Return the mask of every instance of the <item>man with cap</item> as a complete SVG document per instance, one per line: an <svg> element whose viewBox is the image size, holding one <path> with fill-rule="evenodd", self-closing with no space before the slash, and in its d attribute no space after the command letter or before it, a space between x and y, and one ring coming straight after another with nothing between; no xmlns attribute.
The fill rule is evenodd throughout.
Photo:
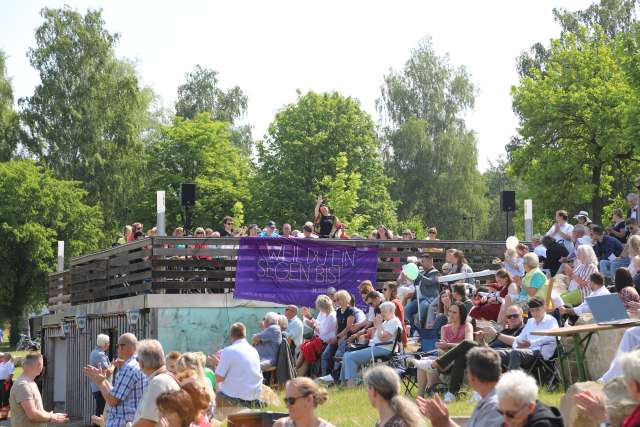
<svg viewBox="0 0 640 427"><path fill-rule="evenodd" d="M592 222L589 218L588 212L583 210L577 213L573 218L577 220L579 224L580 224L588 228L589 227L591 226Z"/></svg>
<svg viewBox="0 0 640 427"><path fill-rule="evenodd" d="M271 220L269 220L265 228L259 235L259 237L279 237L279 235L277 231L275 222Z"/></svg>

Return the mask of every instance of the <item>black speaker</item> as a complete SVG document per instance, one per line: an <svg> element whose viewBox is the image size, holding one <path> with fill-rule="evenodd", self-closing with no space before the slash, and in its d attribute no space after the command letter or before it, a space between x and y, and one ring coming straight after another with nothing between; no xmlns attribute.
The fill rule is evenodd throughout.
<svg viewBox="0 0 640 427"><path fill-rule="evenodd" d="M504 212L514 212L516 209L516 204L515 191L501 191L501 210Z"/></svg>
<svg viewBox="0 0 640 427"><path fill-rule="evenodd" d="M181 183L181 206L194 206L196 199L196 184L192 183Z"/></svg>

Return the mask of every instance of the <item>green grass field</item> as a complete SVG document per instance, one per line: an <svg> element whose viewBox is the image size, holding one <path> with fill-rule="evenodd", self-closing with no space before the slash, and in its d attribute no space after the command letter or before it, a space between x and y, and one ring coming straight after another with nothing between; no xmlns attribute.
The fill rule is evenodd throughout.
<svg viewBox="0 0 640 427"><path fill-rule="evenodd" d="M329 388L330 395L327 403L318 408L318 415L337 426L373 426L377 420L377 413L374 408L370 406L367 395L366 387L362 386L351 389L345 389ZM472 411L475 406L475 403L463 401L458 401L448 405L451 416L470 416ZM562 396L562 392L551 392L543 391L539 397L542 402L558 407ZM288 412L283 402L280 406L270 406L267 410L282 412ZM279 393L281 399L283 396L283 392Z"/></svg>

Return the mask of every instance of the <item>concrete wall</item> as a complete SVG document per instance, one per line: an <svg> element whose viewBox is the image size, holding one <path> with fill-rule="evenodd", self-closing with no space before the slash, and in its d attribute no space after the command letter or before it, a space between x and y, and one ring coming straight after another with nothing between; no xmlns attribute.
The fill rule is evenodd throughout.
<svg viewBox="0 0 640 427"><path fill-rule="evenodd" d="M270 307L190 308L157 308L157 338L162 344L166 352L175 350L180 352L191 351L200 351L211 354L228 344L227 338L230 325L236 322L243 322L247 328L248 338L259 331L259 323L267 311L283 312L282 307Z"/></svg>

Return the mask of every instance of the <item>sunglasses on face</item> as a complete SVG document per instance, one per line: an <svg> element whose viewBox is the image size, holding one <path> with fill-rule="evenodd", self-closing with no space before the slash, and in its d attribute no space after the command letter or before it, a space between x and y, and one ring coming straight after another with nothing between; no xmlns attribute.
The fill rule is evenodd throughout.
<svg viewBox="0 0 640 427"><path fill-rule="evenodd" d="M524 407L521 408L515 411L503 411L500 409L496 407L496 409L498 413L506 418L511 419L517 417L518 413L524 409Z"/></svg>
<svg viewBox="0 0 640 427"><path fill-rule="evenodd" d="M287 406L293 406L296 402L298 399L307 397L304 394L303 396L293 397L285 397L283 400Z"/></svg>
<svg viewBox="0 0 640 427"><path fill-rule="evenodd" d="M506 315L506 318L509 319L515 319L519 318L519 314L509 314L511 315Z"/></svg>
<svg viewBox="0 0 640 427"><path fill-rule="evenodd" d="M389 288L383 288L383 290L384 292L389 291Z"/></svg>

